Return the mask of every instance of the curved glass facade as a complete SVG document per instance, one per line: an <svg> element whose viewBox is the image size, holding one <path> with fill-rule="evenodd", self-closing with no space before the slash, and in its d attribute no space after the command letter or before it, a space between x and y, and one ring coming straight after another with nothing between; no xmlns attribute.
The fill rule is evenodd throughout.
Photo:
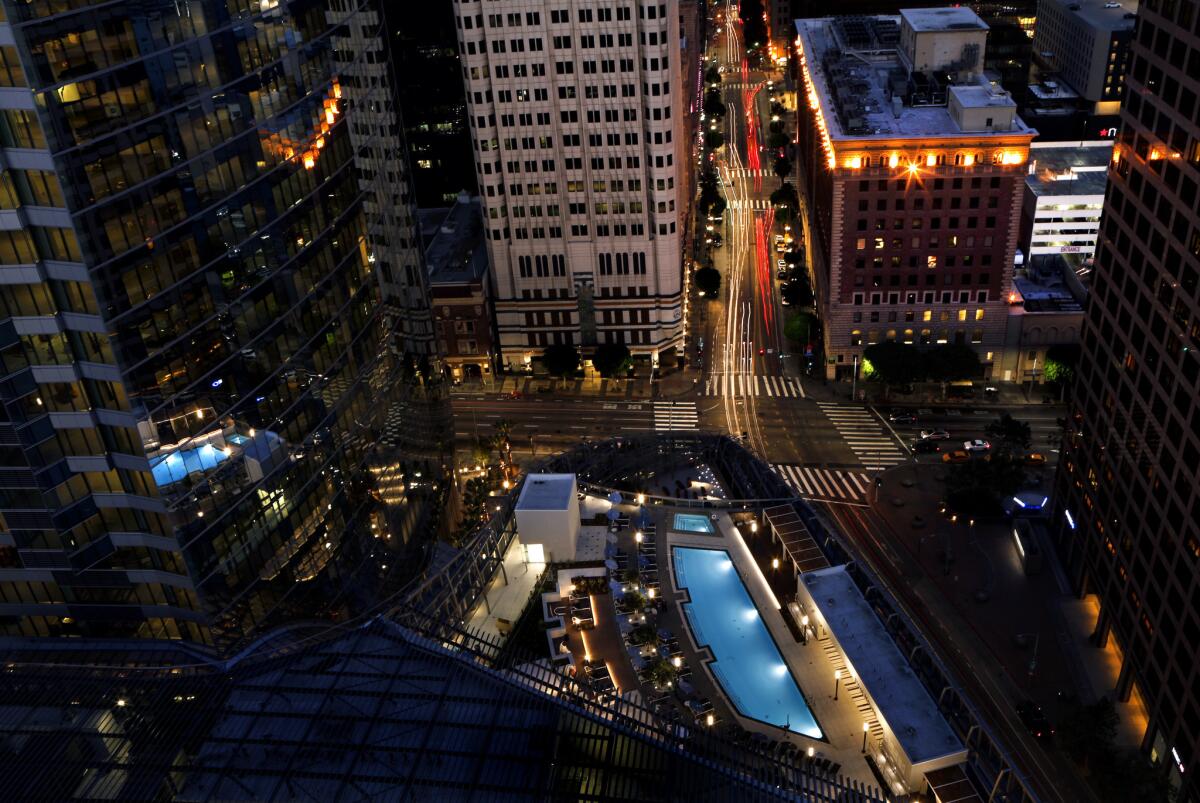
<svg viewBox="0 0 1200 803"><path fill-rule="evenodd" d="M362 589L385 573L391 531L375 477L389 470L393 494L404 496L403 462L374 449L393 398L410 388L401 355L428 352L424 287L410 228L404 147L396 135L386 63L376 36L381 20L371 5L320 0L148 0L91 5L73 0L38 0L9 8L0 32L8 89L0 89L0 140L5 168L0 188L0 395L8 422L0 425L5 474L0 483L0 629L22 635L141 635L232 646L277 617L337 613L348 571Z"/></svg>

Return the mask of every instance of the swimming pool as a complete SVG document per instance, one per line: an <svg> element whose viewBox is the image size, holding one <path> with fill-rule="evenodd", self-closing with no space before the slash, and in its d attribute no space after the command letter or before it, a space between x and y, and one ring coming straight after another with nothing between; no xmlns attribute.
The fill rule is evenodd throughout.
<svg viewBox="0 0 1200 803"><path fill-rule="evenodd" d="M715 531L711 522L707 516L700 514L677 513L674 517L674 529L683 531L703 533L714 533Z"/></svg>
<svg viewBox="0 0 1200 803"><path fill-rule="evenodd" d="M215 447L211 442L196 447L178 450L151 460L152 475L158 487L164 487L184 479L188 474L206 471L216 466L229 457L225 449ZM234 434L228 437L231 443L240 445L248 440L245 436Z"/></svg>
<svg viewBox="0 0 1200 803"><path fill-rule="evenodd" d="M677 583L688 590L691 601L683 606L696 643L709 647L715 657L710 667L727 696L742 715L815 738L822 738L822 732L727 552L722 550L674 547L673 558Z"/></svg>

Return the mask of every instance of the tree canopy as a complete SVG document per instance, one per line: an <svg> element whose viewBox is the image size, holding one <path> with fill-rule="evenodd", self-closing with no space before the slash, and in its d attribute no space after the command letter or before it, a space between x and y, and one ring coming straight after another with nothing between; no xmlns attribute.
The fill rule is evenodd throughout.
<svg viewBox="0 0 1200 803"><path fill-rule="evenodd" d="M781 294L792 305L798 307L813 307L815 300L814 292L802 272L797 272L794 279L782 287Z"/></svg>
<svg viewBox="0 0 1200 803"><path fill-rule="evenodd" d="M927 351L924 358L925 372L929 379L944 382L969 379L979 376L980 364L978 354L968 346L961 344L941 344Z"/></svg>
<svg viewBox="0 0 1200 803"><path fill-rule="evenodd" d="M793 211L797 209L799 205L799 199L795 187L791 183L785 182L770 194L770 202L777 208L785 208Z"/></svg>
<svg viewBox="0 0 1200 803"><path fill-rule="evenodd" d="M564 378L573 376L579 367L580 359L578 350L572 344L553 344L546 347L543 353L543 360L547 370L551 375Z"/></svg>
<svg viewBox="0 0 1200 803"><path fill-rule="evenodd" d="M715 66L711 66L705 71L704 80L708 83L713 84L720 83L721 79L719 69Z"/></svg>
<svg viewBox="0 0 1200 803"><path fill-rule="evenodd" d="M717 89L713 88L708 90L704 95L703 106L703 110L706 115L710 117L723 117L726 113L726 108L721 97L721 92Z"/></svg>
<svg viewBox="0 0 1200 803"><path fill-rule="evenodd" d="M785 338L803 347L812 341L813 326L815 322L815 316L806 312L802 312L792 315L786 322L784 329Z"/></svg>
<svg viewBox="0 0 1200 803"><path fill-rule="evenodd" d="M1047 381L1058 383L1068 383L1072 381L1081 355L1081 348L1079 344L1057 344L1049 347L1046 352L1045 359L1045 377Z"/></svg>
<svg viewBox="0 0 1200 803"><path fill-rule="evenodd" d="M770 131L768 138L768 145L773 149L781 149L787 147L789 141L787 135L782 131Z"/></svg>
<svg viewBox="0 0 1200 803"><path fill-rule="evenodd" d="M712 267L704 267L696 271L694 275L694 280L698 289L709 297L716 297L719 291L721 283L721 275L719 271Z"/></svg>
<svg viewBox="0 0 1200 803"><path fill-rule="evenodd" d="M725 136L719 131L710 130L705 133L705 141L708 148L714 150L723 146L725 142Z"/></svg>
<svg viewBox="0 0 1200 803"><path fill-rule="evenodd" d="M919 380L924 374L924 363L922 353L912 346L893 341L886 341L866 346L863 353L866 377L888 384L907 384Z"/></svg>
<svg viewBox="0 0 1200 803"><path fill-rule="evenodd" d="M623 343L605 343L598 346L592 358L593 364L603 377L612 377L627 371L632 366L632 358L629 348Z"/></svg>
<svg viewBox="0 0 1200 803"><path fill-rule="evenodd" d="M792 162L785 156L778 156L773 163L773 171L775 175L784 180L792 171Z"/></svg>
<svg viewBox="0 0 1200 803"><path fill-rule="evenodd" d="M1000 451L1012 454L1019 454L1028 449L1032 441L1031 429L1028 423L1016 419L1009 413L1005 412L988 426L985 431Z"/></svg>

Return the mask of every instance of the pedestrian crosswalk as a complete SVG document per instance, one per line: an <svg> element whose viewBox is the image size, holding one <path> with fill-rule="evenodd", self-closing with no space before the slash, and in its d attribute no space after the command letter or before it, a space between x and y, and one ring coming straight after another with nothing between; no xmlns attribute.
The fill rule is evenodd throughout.
<svg viewBox="0 0 1200 803"><path fill-rule="evenodd" d="M763 177L769 177L775 175L772 171L764 169L755 170L750 168L729 168L722 171L728 177L746 178Z"/></svg>
<svg viewBox="0 0 1200 803"><path fill-rule="evenodd" d="M862 406L825 402L817 402L820 409L830 420L864 467L869 470L882 470L906 461L906 453L884 429L879 418L870 410Z"/></svg>
<svg viewBox="0 0 1200 803"><path fill-rule="evenodd" d="M734 199L728 202L729 208L736 210L745 209L764 211L771 206L769 200L763 199L750 199L746 200Z"/></svg>
<svg viewBox="0 0 1200 803"><path fill-rule="evenodd" d="M753 376L738 374L719 374L708 377L705 381L704 396L747 396L792 397L804 398L804 392L799 381L780 376Z"/></svg>
<svg viewBox="0 0 1200 803"><path fill-rule="evenodd" d="M809 467L787 464L772 464L772 468L799 496L812 499L851 502L865 501L870 479L866 472Z"/></svg>
<svg viewBox="0 0 1200 803"><path fill-rule="evenodd" d="M662 432L682 431L693 432L698 429L698 410L695 402L654 402L653 407L654 426L655 431Z"/></svg>

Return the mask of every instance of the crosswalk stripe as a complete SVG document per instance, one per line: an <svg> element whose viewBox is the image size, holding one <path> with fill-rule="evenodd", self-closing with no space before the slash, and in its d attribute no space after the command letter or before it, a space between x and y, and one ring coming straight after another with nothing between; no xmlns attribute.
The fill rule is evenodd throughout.
<svg viewBox="0 0 1200 803"><path fill-rule="evenodd" d="M708 396L745 395L764 396L774 398L804 398L803 388L798 381L782 376L754 376L743 374L718 374L705 379L703 395ZM866 431L877 435L877 429L869 423L862 423Z"/></svg>
<svg viewBox="0 0 1200 803"><path fill-rule="evenodd" d="M858 502L864 501L868 484L867 475L862 472L801 466L786 464L772 464L771 468L799 495L819 500Z"/></svg>

